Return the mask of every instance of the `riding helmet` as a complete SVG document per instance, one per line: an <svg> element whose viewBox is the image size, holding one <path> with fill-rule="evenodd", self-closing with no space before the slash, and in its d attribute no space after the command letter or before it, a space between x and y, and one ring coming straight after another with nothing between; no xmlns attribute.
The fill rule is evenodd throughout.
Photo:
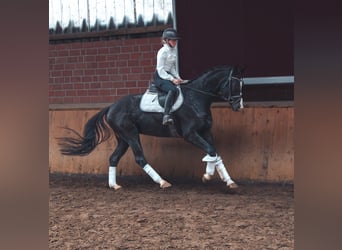
<svg viewBox="0 0 342 250"><path fill-rule="evenodd" d="M163 39L169 39L178 40L181 38L178 35L176 30L172 28L168 28L164 30L162 36Z"/></svg>

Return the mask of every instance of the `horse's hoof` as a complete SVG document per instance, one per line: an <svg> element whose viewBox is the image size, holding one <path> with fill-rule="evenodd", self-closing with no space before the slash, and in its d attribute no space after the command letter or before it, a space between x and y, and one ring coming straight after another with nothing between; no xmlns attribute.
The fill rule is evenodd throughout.
<svg viewBox="0 0 342 250"><path fill-rule="evenodd" d="M123 188L119 185L115 184L113 185L109 185L109 188L113 188L115 190L119 190L117 189Z"/></svg>
<svg viewBox="0 0 342 250"><path fill-rule="evenodd" d="M171 184L164 180L161 180L160 185L160 187L164 189L165 188L171 187Z"/></svg>
<svg viewBox="0 0 342 250"><path fill-rule="evenodd" d="M205 173L204 175L203 173L202 180L203 184L204 183L208 182L211 178L211 176L209 174Z"/></svg>
<svg viewBox="0 0 342 250"><path fill-rule="evenodd" d="M234 189L238 188L238 185L237 184L233 182L233 183L227 185L228 188L230 189Z"/></svg>

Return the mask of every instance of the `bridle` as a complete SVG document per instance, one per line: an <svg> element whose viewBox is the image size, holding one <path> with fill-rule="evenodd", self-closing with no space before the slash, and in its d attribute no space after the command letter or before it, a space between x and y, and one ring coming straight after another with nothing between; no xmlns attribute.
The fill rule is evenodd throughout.
<svg viewBox="0 0 342 250"><path fill-rule="evenodd" d="M222 92L227 86L228 84L229 91L229 95L227 96L225 96L222 94L220 96L222 99L227 101L232 104L239 102L242 97L242 88L244 84L243 80L244 79L231 76L227 79L227 80L223 85L219 93L222 93ZM232 83L233 81L231 80L236 80L240 82L240 89L239 93L235 94L233 94Z"/></svg>
<svg viewBox="0 0 342 250"><path fill-rule="evenodd" d="M231 70L227 79L222 86L221 86L219 91L218 94L214 94L210 92L205 91L190 87L186 85L182 85L182 87L188 88L192 90L208 96L217 97L229 102L231 105L235 105L239 103L242 97L242 88L244 84L243 80L242 78L238 78L233 76L233 71L235 70ZM232 94L232 84L233 80L238 80L240 83L240 90L238 94ZM226 98L226 96L224 96L223 91L227 86L228 84L229 90L229 94Z"/></svg>

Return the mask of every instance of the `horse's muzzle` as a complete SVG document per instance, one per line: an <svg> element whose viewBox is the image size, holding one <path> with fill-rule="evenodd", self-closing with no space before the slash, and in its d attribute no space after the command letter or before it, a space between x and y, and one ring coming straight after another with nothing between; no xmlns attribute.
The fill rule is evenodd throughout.
<svg viewBox="0 0 342 250"><path fill-rule="evenodd" d="M243 98L240 98L240 100L236 100L232 102L231 101L231 106L234 112L235 111L239 111L239 110L244 108L243 103Z"/></svg>

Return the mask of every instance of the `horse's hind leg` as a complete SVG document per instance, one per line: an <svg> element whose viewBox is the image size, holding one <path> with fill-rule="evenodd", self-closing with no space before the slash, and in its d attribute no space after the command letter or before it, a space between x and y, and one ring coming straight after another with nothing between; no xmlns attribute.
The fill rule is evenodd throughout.
<svg viewBox="0 0 342 250"><path fill-rule="evenodd" d="M111 156L109 160L110 167L109 165L109 167L108 184L110 188L114 188L116 190L121 188L121 186L117 184L116 179L116 168L120 159L126 152L129 146L125 141L118 137L117 138L117 142L118 144L115 150Z"/></svg>
<svg viewBox="0 0 342 250"><path fill-rule="evenodd" d="M133 140L129 140L130 147L132 148L133 154L134 154L136 163L141 166L146 173L153 179L153 181L159 184L161 188L166 188L171 186L171 184L166 181L167 180L162 179L158 173L153 169L151 165L148 164L143 153L143 151L140 140L138 135L138 137Z"/></svg>
<svg viewBox="0 0 342 250"><path fill-rule="evenodd" d="M111 166L117 166L118 162L122 156L126 151L129 145L132 150L137 164L153 179L153 181L159 184L161 188L166 188L172 185L160 177L160 176L148 163L145 158L141 144L138 132L134 127L124 130L124 126L116 126L116 134L120 134L120 138L118 138L118 146L117 148L111 157L110 164L111 162Z"/></svg>

